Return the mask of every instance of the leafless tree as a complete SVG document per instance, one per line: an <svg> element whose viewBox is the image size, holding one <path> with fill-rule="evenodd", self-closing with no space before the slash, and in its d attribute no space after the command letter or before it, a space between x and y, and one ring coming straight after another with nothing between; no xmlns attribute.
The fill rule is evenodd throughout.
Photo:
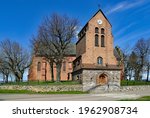
<svg viewBox="0 0 150 118"><path fill-rule="evenodd" d="M51 42L51 38L49 37L47 33L48 33L43 25L42 24L39 28L38 34L37 37L33 36L31 42L33 46L32 45L33 49L33 55L38 56L45 57L48 62L50 66L51 80L53 83L54 81L54 72L53 68L54 62L54 51L53 53L52 48L54 48Z"/></svg>
<svg viewBox="0 0 150 118"><path fill-rule="evenodd" d="M132 52L129 56L128 60L127 64L128 62L128 69L127 67L128 71L129 80L131 80L131 79L134 73L134 78L135 76L136 77L139 67L139 62L138 57L134 51L132 51ZM135 79L136 79L137 78L135 78Z"/></svg>
<svg viewBox="0 0 150 118"><path fill-rule="evenodd" d="M146 79L147 83L149 81L149 77L150 73L149 75L150 69L150 60L148 60L146 64L146 71L147 75Z"/></svg>
<svg viewBox="0 0 150 118"><path fill-rule="evenodd" d="M51 61L55 63L56 64L57 72L57 81L58 83L61 79L61 72L62 62L65 56L66 55L68 54L70 47L71 40L75 37L76 33L76 30L78 23L77 19L66 17L68 16L63 16L56 14L51 15L53 16L49 16L45 18L43 24L41 25L39 29L38 38L36 38L41 40L37 41L44 47L42 50L44 49L41 54L46 56L45 57L51 62ZM38 48L40 48L39 45Z"/></svg>
<svg viewBox="0 0 150 118"><path fill-rule="evenodd" d="M8 67L7 62L6 64L2 57L0 57L0 72L3 76L3 81L6 83L8 83L8 79L10 72L9 68Z"/></svg>
<svg viewBox="0 0 150 118"><path fill-rule="evenodd" d="M149 46L148 54L146 60L146 65L145 63L147 74L146 81L149 81L149 77L150 69L150 48ZM148 39L147 41L147 45L148 43L150 47L150 39Z"/></svg>
<svg viewBox="0 0 150 118"><path fill-rule="evenodd" d="M30 63L30 56L28 52L26 51L28 50L23 49L20 45L19 43L12 41L8 39L4 40L0 42L1 56L3 59L3 64L7 65L7 70L8 68L10 72L15 76L15 80L18 82L22 81L23 79L23 75L25 70L29 67Z"/></svg>
<svg viewBox="0 0 150 118"><path fill-rule="evenodd" d="M138 57L139 59L139 67L137 69L137 73L136 78L137 80L141 80L142 76L143 73L142 73L144 65L146 64L146 59L149 54L150 47L150 43L147 41L143 39L142 39L138 40L138 41L135 46L134 51Z"/></svg>
<svg viewBox="0 0 150 118"><path fill-rule="evenodd" d="M125 66L124 62L125 58L124 59L124 54L120 47L116 46L114 52L115 55L118 62L118 66L122 67L121 68L121 80L125 79L125 72L124 69L125 71Z"/></svg>

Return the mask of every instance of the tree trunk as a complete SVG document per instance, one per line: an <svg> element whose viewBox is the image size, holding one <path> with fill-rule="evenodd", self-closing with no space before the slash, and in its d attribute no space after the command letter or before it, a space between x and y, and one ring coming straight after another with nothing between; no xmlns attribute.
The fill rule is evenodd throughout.
<svg viewBox="0 0 150 118"><path fill-rule="evenodd" d="M140 80L139 79L139 71L140 73L139 69L136 69L135 72L135 76L134 74L135 80L136 81Z"/></svg>
<svg viewBox="0 0 150 118"><path fill-rule="evenodd" d="M141 81L142 79L143 69L142 65L141 68L139 70L139 79L137 80Z"/></svg>
<svg viewBox="0 0 150 118"><path fill-rule="evenodd" d="M16 72L14 75L15 75L16 82L21 82L21 78L22 79L20 75L19 77L19 73Z"/></svg>
<svg viewBox="0 0 150 118"><path fill-rule="evenodd" d="M6 82L5 74L1 74L3 75L3 82L7 83Z"/></svg>
<svg viewBox="0 0 150 118"><path fill-rule="evenodd" d="M19 78L15 75L15 81L18 82L19 82Z"/></svg>
<svg viewBox="0 0 150 118"><path fill-rule="evenodd" d="M133 70L132 69L130 70L129 81L131 81L132 77L132 72Z"/></svg>
<svg viewBox="0 0 150 118"><path fill-rule="evenodd" d="M56 63L57 73L56 78L57 78L56 82L60 82L61 78L61 69L62 63Z"/></svg>
<svg viewBox="0 0 150 118"><path fill-rule="evenodd" d="M50 67L51 77L51 81L54 82L54 75L53 64L54 64L53 60L50 60L49 65L50 63Z"/></svg>
<svg viewBox="0 0 150 118"><path fill-rule="evenodd" d="M8 83L8 76L10 75L7 74L5 75L6 83Z"/></svg>
<svg viewBox="0 0 150 118"><path fill-rule="evenodd" d="M144 57L142 55L141 59L141 63L139 75L139 79L141 82L142 78L143 72L144 61Z"/></svg>
<svg viewBox="0 0 150 118"><path fill-rule="evenodd" d="M149 81L149 77L150 65L148 63L147 68L147 81L146 79L147 83Z"/></svg>

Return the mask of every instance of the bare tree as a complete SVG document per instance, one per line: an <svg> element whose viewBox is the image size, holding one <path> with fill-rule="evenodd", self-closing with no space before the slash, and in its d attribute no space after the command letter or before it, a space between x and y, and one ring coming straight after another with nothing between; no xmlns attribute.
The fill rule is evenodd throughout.
<svg viewBox="0 0 150 118"><path fill-rule="evenodd" d="M124 73L125 68L123 67L125 67L124 60L125 60L123 52L120 47L116 46L114 51L116 52L114 53L118 62L118 66L122 67L121 68L121 80L125 79L125 71ZM115 54L116 53L118 54Z"/></svg>
<svg viewBox="0 0 150 118"><path fill-rule="evenodd" d="M149 53L150 47L150 43L143 39L142 39L138 40L138 41L135 46L134 51L138 57L139 59L139 68L138 66L137 70L138 68L136 78L137 80L141 80L142 76L143 73L142 73L144 65L146 64L145 61L146 63L146 59Z"/></svg>
<svg viewBox="0 0 150 118"><path fill-rule="evenodd" d="M127 64L128 62L128 73L129 79L130 81L134 73L134 77L136 77L136 76L139 68L139 62L138 57L134 51L132 51L132 53L130 54ZM136 79L138 78L134 78Z"/></svg>
<svg viewBox="0 0 150 118"><path fill-rule="evenodd" d="M149 81L149 77L150 67L150 61L148 61L147 64L147 70L146 68L147 74L146 81L148 82Z"/></svg>
<svg viewBox="0 0 150 118"><path fill-rule="evenodd" d="M64 57L68 52L69 48L68 47L71 42L72 38L75 37L76 33L76 31L77 23L78 23L76 19L72 19L66 16L61 16L57 14L53 14L51 17L47 17L45 20L46 28L49 33L51 38L51 42L54 47L54 50L52 47L52 49L54 52L55 60L54 60L56 65L57 71L57 81L59 82L61 78L60 76L61 72L62 62L64 58Z"/></svg>
<svg viewBox="0 0 150 118"><path fill-rule="evenodd" d="M50 66L51 80L53 83L54 81L54 72L53 68L54 62L54 52L52 50L53 46L51 42L51 38L49 37L47 33L48 33L43 25L42 24L39 28L38 34L37 37L33 37L31 41L31 42L33 46L34 54L32 55L38 56L45 57L48 62Z"/></svg>
<svg viewBox="0 0 150 118"><path fill-rule="evenodd" d="M53 62L56 64L57 72L57 81L58 83L61 79L61 72L62 62L65 56L66 55L68 54L70 46L71 40L75 37L76 33L77 24L78 24L77 20L75 19L70 18L66 16L61 16L57 14L52 14L54 15L45 18L43 24L40 26L39 31L39 35L37 39L40 39L39 42L40 43L43 45L45 51L41 51L43 52L41 54L45 56L49 61L50 63ZM46 54L45 52L46 50Z"/></svg>
<svg viewBox="0 0 150 118"><path fill-rule="evenodd" d="M30 63L30 56L28 52L24 49L16 42L14 42L8 39L5 40L0 42L1 54L1 56L3 59L2 63L8 66L7 67L7 68L4 69L9 69L10 72L15 76L16 80L17 81L19 82L23 80L23 75L25 70L29 67Z"/></svg>
<svg viewBox="0 0 150 118"><path fill-rule="evenodd" d="M3 76L3 81L6 83L8 83L8 79L10 72L9 68L8 67L7 63L5 63L5 61L1 59L1 56L0 59L0 72Z"/></svg>
<svg viewBox="0 0 150 118"><path fill-rule="evenodd" d="M150 49L149 47L148 54L146 60L146 65L145 63L147 74L146 81L148 82L149 81L149 77L150 67ZM150 39L148 39L147 41L147 45L148 43L150 47Z"/></svg>

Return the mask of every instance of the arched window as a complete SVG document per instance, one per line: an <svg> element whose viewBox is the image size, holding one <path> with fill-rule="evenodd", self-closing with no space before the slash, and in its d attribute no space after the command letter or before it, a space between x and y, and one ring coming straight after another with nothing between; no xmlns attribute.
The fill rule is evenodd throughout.
<svg viewBox="0 0 150 118"><path fill-rule="evenodd" d="M105 29L103 28L101 28L101 34L105 34Z"/></svg>
<svg viewBox="0 0 150 118"><path fill-rule="evenodd" d="M37 67L37 71L41 71L41 62L38 62Z"/></svg>
<svg viewBox="0 0 150 118"><path fill-rule="evenodd" d="M95 33L99 33L99 28L97 26L95 29Z"/></svg>
<svg viewBox="0 0 150 118"><path fill-rule="evenodd" d="M63 62L63 71L66 71L66 62Z"/></svg>
<svg viewBox="0 0 150 118"><path fill-rule="evenodd" d="M105 38L103 34L101 37L101 47L105 47Z"/></svg>
<svg viewBox="0 0 150 118"><path fill-rule="evenodd" d="M97 64L98 64L102 65L103 63L103 58L102 57L98 57L97 60Z"/></svg>
<svg viewBox="0 0 150 118"><path fill-rule="evenodd" d="M99 37L96 33L95 38L95 46L99 46Z"/></svg>

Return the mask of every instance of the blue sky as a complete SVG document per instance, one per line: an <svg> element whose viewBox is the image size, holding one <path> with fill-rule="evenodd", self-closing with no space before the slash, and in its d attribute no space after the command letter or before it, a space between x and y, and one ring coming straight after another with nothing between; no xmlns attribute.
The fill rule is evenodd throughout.
<svg viewBox="0 0 150 118"><path fill-rule="evenodd" d="M66 14L71 17L77 18L78 19L80 23L80 27L83 27L90 18L97 12L98 8L98 4L100 4L103 11L112 24L113 28L112 27L114 38L114 44L119 46L123 48L126 46L130 47L133 46L138 39L143 38L148 39L150 36L150 0L0 0L0 41L6 38L17 41L23 45L23 46L28 47L30 46L30 43L29 39L31 39L32 35L36 33L38 27L42 21L43 17L47 15L51 15L53 13Z"/></svg>

